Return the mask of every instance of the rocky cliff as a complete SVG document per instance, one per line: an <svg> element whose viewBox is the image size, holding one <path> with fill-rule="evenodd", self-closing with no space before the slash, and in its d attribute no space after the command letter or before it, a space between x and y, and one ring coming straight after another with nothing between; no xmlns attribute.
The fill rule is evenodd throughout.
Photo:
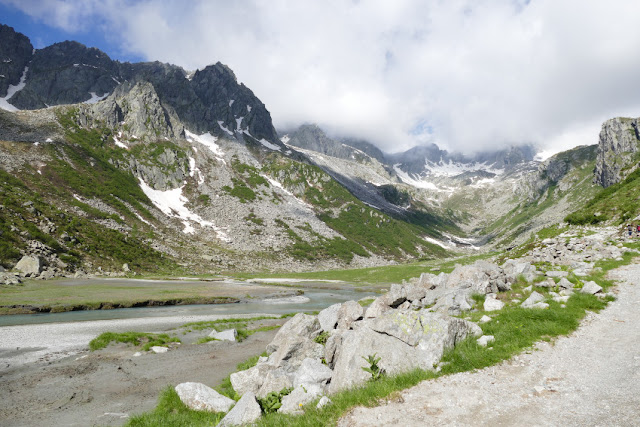
<svg viewBox="0 0 640 427"><path fill-rule="evenodd" d="M638 128L640 118L633 119L629 118L613 118L605 122L602 126L599 139L595 177L595 182L606 188L621 181L638 167L640 160L640 134Z"/></svg>

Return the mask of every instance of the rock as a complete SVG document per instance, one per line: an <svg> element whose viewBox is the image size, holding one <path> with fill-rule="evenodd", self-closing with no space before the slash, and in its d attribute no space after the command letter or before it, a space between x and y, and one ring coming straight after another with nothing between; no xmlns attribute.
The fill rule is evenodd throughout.
<svg viewBox="0 0 640 427"><path fill-rule="evenodd" d="M214 412L227 412L235 404L234 400L220 394L210 387L200 383L192 382L181 383L174 388L183 403L191 409L196 410Z"/></svg>
<svg viewBox="0 0 640 427"><path fill-rule="evenodd" d="M527 292L528 293L532 291L534 286L530 285L528 286L524 288L523 287L523 292Z"/></svg>
<svg viewBox="0 0 640 427"><path fill-rule="evenodd" d="M149 349L153 352L158 354L159 353L167 353L169 349L167 347L161 346L153 346Z"/></svg>
<svg viewBox="0 0 640 427"><path fill-rule="evenodd" d="M327 396L323 396L319 401L316 407L318 409L320 409L327 405L331 404L332 402Z"/></svg>
<svg viewBox="0 0 640 427"><path fill-rule="evenodd" d="M324 356L325 360L330 368L333 368L334 364L334 357L337 350L340 346L342 342L342 331L336 331L330 335L326 342Z"/></svg>
<svg viewBox="0 0 640 427"><path fill-rule="evenodd" d="M258 391L256 395L261 398L272 392L277 392L285 388L289 388L293 386L292 380L282 367L280 367L273 369L269 370L264 377L262 384Z"/></svg>
<svg viewBox="0 0 640 427"><path fill-rule="evenodd" d="M477 340L478 345L485 347L490 343L494 342L495 341L495 337L491 335L484 335L478 339Z"/></svg>
<svg viewBox="0 0 640 427"><path fill-rule="evenodd" d="M14 285L19 284L21 283L21 279L17 276L15 274L9 273L0 273L0 285Z"/></svg>
<svg viewBox="0 0 640 427"><path fill-rule="evenodd" d="M480 322L477 322L482 324L490 322L492 320L491 317L487 316L488 315L483 315L479 321Z"/></svg>
<svg viewBox="0 0 640 427"><path fill-rule="evenodd" d="M560 303L564 303L568 302L568 301L570 297L568 296L556 296L558 297L553 297L553 301Z"/></svg>
<svg viewBox="0 0 640 427"><path fill-rule="evenodd" d="M390 309L389 305L386 302L385 298L382 296L375 299L372 303L366 310L365 313L364 318L374 318L379 316Z"/></svg>
<svg viewBox="0 0 640 427"><path fill-rule="evenodd" d="M384 295L382 297L387 306L395 308L406 301L406 289L404 286L397 284L392 284L390 290Z"/></svg>
<svg viewBox="0 0 640 427"><path fill-rule="evenodd" d="M557 285L561 288L566 289L572 289L574 286L574 284L567 279L565 278L561 278Z"/></svg>
<svg viewBox="0 0 640 427"><path fill-rule="evenodd" d="M219 331L219 332L214 330L208 335L210 338L214 338L218 340L225 341L231 341L235 342L237 338L237 330L235 329L226 329L228 330Z"/></svg>
<svg viewBox="0 0 640 427"><path fill-rule="evenodd" d="M26 275L37 275L42 271L43 267L43 263L42 259L38 256L23 256L17 264L16 263L15 269L20 271Z"/></svg>
<svg viewBox="0 0 640 427"><path fill-rule="evenodd" d="M600 292L602 292L602 287L598 286L596 282L592 281L589 281L585 283L584 284L581 290L580 288L580 293L589 294L594 295Z"/></svg>
<svg viewBox="0 0 640 427"><path fill-rule="evenodd" d="M526 308L532 308L533 305L539 302L540 302L544 301L545 297L539 293L535 291L531 293L531 294L521 305L521 307Z"/></svg>
<svg viewBox="0 0 640 427"><path fill-rule="evenodd" d="M338 312L338 320L337 329L350 329L352 325L356 320L361 319L364 315L364 308L359 304L355 301L348 301L343 303Z"/></svg>
<svg viewBox="0 0 640 427"><path fill-rule="evenodd" d="M567 277L569 273L567 271L557 270L550 270L545 273L547 277Z"/></svg>
<svg viewBox="0 0 640 427"><path fill-rule="evenodd" d="M124 263L122 267L122 271L125 272L130 272L130 269L128 263Z"/></svg>
<svg viewBox="0 0 640 427"><path fill-rule="evenodd" d="M547 288L552 288L556 286L556 285L555 281L551 278L546 279L548 280L544 280L535 284L537 285L535 286Z"/></svg>
<svg viewBox="0 0 640 427"><path fill-rule="evenodd" d="M504 306L505 304L501 301L497 299L495 294L487 294L483 305L483 309L486 311L494 311L501 310Z"/></svg>
<svg viewBox="0 0 640 427"><path fill-rule="evenodd" d="M222 419L218 425L218 427L224 427L250 424L258 420L262 414L260 406L257 401L255 396L252 392L244 393L241 398L226 416Z"/></svg>
<svg viewBox="0 0 640 427"><path fill-rule="evenodd" d="M342 305L343 304L338 303L330 306L324 309L318 313L318 319L320 326L323 331L329 331L335 329L338 322L338 313Z"/></svg>
<svg viewBox="0 0 640 427"><path fill-rule="evenodd" d="M422 299L426 297L427 293L427 289L423 287L415 286L405 286L406 294L406 299L411 302L421 301Z"/></svg>
<svg viewBox="0 0 640 427"><path fill-rule="evenodd" d="M242 396L249 392L256 395L262 386L267 374L272 368L266 364L262 363L245 370L233 373L230 376L230 381L234 390L235 390L238 395Z"/></svg>
<svg viewBox="0 0 640 427"><path fill-rule="evenodd" d="M549 308L549 304L542 302L538 302L536 303L531 305L531 306L525 308L538 309L547 309Z"/></svg>
<svg viewBox="0 0 640 427"><path fill-rule="evenodd" d="M50 268L48 268L42 272L39 277L40 278L44 280L48 280L53 279L56 275L56 271Z"/></svg>
<svg viewBox="0 0 640 427"><path fill-rule="evenodd" d="M368 366L365 357L375 354L380 358L379 366L391 375L417 368L430 369L440 360L444 351L452 347L458 342L470 335L481 335L482 331L476 324L460 319L450 317L441 313L431 313L424 309L420 311L399 312L393 309L378 318L365 320L362 327L356 330L345 330L341 335L341 341L335 353L333 375L328 389L331 393L366 382L371 375L361 368Z"/></svg>
<svg viewBox="0 0 640 427"><path fill-rule="evenodd" d="M139 357L143 355L143 353L141 352L135 352L133 355L133 357Z"/></svg>
<svg viewBox="0 0 640 427"><path fill-rule="evenodd" d="M302 313L298 313L281 327L275 337L267 347L267 353L273 353L284 344L289 342L293 338L313 339L321 333L321 329L320 324L316 316L313 316Z"/></svg>
<svg viewBox="0 0 640 427"><path fill-rule="evenodd" d="M545 387L539 385L534 387L534 395L537 396L541 396L546 391Z"/></svg>
<svg viewBox="0 0 640 427"><path fill-rule="evenodd" d="M302 406L312 401L323 394L323 389L320 385L312 384L313 385L305 386L301 385L297 387L289 394L282 398L282 405L278 410L278 412L288 414L297 414L302 413L301 406Z"/></svg>
<svg viewBox="0 0 640 427"><path fill-rule="evenodd" d="M301 385L307 386L308 385L317 384L323 386L331 379L333 372L328 366L322 363L320 359L305 358L295 374L293 381L293 386L297 387Z"/></svg>

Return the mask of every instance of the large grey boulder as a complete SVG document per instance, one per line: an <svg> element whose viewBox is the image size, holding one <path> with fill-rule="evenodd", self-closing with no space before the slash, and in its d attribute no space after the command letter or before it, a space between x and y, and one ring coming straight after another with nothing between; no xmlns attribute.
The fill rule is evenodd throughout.
<svg viewBox="0 0 640 427"><path fill-rule="evenodd" d="M322 310L318 314L318 319L320 326L323 331L329 331L335 329L338 322L338 313L342 305L343 304L338 303L330 306Z"/></svg>
<svg viewBox="0 0 640 427"><path fill-rule="evenodd" d="M316 359L306 358L295 373L292 386L297 387L301 385L305 386L316 384L323 386L331 379L333 372L328 366L322 363L320 359Z"/></svg>
<svg viewBox="0 0 640 427"><path fill-rule="evenodd" d="M218 425L218 427L225 427L243 425L252 423L258 420L261 416L261 409L254 394L250 392L246 392L226 416L222 419Z"/></svg>
<svg viewBox="0 0 640 427"><path fill-rule="evenodd" d="M210 387L200 383L191 382L187 382L176 385L175 390L183 403L191 409L196 410L214 412L227 412L235 404L234 400L220 394Z"/></svg>
<svg viewBox="0 0 640 427"><path fill-rule="evenodd" d="M3 272L4 273L0 273L0 285L11 285L20 284L21 282L20 278L15 275L15 274Z"/></svg>
<svg viewBox="0 0 640 427"><path fill-rule="evenodd" d="M20 271L26 275L35 275L39 274L42 270L44 266L43 261L39 256L25 255L20 260L16 265L15 269Z"/></svg>
<svg viewBox="0 0 640 427"><path fill-rule="evenodd" d="M277 392L285 388L293 387L291 376L293 375L287 373L283 367L279 367L277 368L268 370L262 381L262 383L256 395L261 398L272 392Z"/></svg>
<svg viewBox="0 0 640 427"><path fill-rule="evenodd" d="M292 337L296 337L308 339L313 339L321 333L321 326L316 316L313 316L302 313L298 313L283 325L279 330L275 337L267 347L267 353L271 354L274 352L284 344L289 342Z"/></svg>
<svg viewBox="0 0 640 427"><path fill-rule="evenodd" d="M377 318L363 321L363 326L355 330L344 331L341 336L341 341L334 357L333 375L328 389L331 393L363 383L371 376L361 368L368 367L365 357L375 354L380 358L379 366L391 375L416 368L431 369L439 361L445 350L451 348L458 342L471 335L481 335L483 331L476 325L464 320L450 317L440 313L432 313L425 310L417 311L402 311L392 310Z"/></svg>
<svg viewBox="0 0 640 427"><path fill-rule="evenodd" d="M209 335L210 338L214 338L218 340L225 341L231 341L235 342L237 338L237 330L235 329L226 329L228 330L218 331L220 332L213 330Z"/></svg>
<svg viewBox="0 0 640 427"><path fill-rule="evenodd" d="M364 315L364 318L374 318L379 316L383 313L391 309L387 303L385 298L382 296L375 299L367 308Z"/></svg>
<svg viewBox="0 0 640 427"><path fill-rule="evenodd" d="M350 329L353 324L356 320L361 319L364 315L364 308L360 304L355 301L348 301L343 303L338 312L338 318L337 329Z"/></svg>
<svg viewBox="0 0 640 427"><path fill-rule="evenodd" d="M406 301L406 290L405 286L397 284L392 284L388 292L382 296L382 300L386 303L387 306L395 308L397 307Z"/></svg>
<svg viewBox="0 0 640 427"><path fill-rule="evenodd" d="M263 384L265 378L267 374L272 368L264 363L260 363L255 366L246 370L233 373L230 376L230 381L234 390L235 390L238 395L243 395L248 392L255 394L259 391Z"/></svg>

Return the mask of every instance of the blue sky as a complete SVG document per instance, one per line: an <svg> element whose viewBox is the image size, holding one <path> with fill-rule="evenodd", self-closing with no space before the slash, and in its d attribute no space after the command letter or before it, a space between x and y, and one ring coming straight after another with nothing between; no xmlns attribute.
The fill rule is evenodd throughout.
<svg viewBox="0 0 640 427"><path fill-rule="evenodd" d="M80 29L76 32L69 32L54 25L47 25L45 20L30 16L14 6L4 4L0 2L0 23L8 25L12 27L17 31L29 37L33 46L38 49L66 40L72 40L77 41L89 47L95 47L107 53L112 59L116 59L121 61L138 62L143 60L142 56L129 52L122 51L118 41L114 40L109 41L105 39L103 31L96 31L91 29Z"/></svg>
<svg viewBox="0 0 640 427"><path fill-rule="evenodd" d="M640 85L636 84L640 61L639 1L526 0L187 0L0 0L0 20L30 37L36 48L69 38L104 51L112 58L127 61L158 61L172 63L191 71L219 61L229 66L240 81L248 86L267 106L278 129L285 129L307 122L316 123L333 135L367 139L388 152L403 151L413 146L433 142L450 151L483 151L530 142L549 154L580 145L596 144L602 122L615 116L640 117Z"/></svg>

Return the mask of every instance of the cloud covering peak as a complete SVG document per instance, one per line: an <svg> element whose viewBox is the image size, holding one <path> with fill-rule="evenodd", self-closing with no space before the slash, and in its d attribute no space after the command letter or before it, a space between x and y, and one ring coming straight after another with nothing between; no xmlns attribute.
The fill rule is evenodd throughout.
<svg viewBox="0 0 640 427"><path fill-rule="evenodd" d="M313 121L335 134L368 139L387 152L401 151L421 143L433 142L448 149L470 152L529 142L554 152L577 145L596 143L601 122L616 115L640 116L640 86L636 83L640 63L640 28L635 21L640 14L640 3L621 0L603 2L571 0L475 0L427 1L417 0L369 1L253 0L229 1L191 0L186 7L184 2L107 0L68 1L0 0L43 22L79 36L88 31L99 31L130 53L195 69L220 61L230 66L238 77L267 105L278 129Z"/></svg>

